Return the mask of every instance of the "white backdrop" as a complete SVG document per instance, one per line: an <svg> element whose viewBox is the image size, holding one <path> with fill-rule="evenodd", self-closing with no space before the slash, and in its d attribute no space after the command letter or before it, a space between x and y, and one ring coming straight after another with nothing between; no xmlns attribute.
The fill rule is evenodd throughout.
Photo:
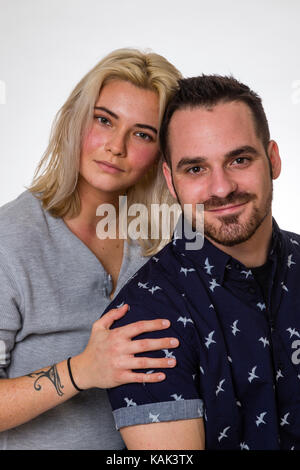
<svg viewBox="0 0 300 470"><path fill-rule="evenodd" d="M131 0L0 0L0 206L14 198L30 183L37 164L47 144L51 125L54 116L75 85L88 70L107 53L116 48L123 47L147 48L164 55L180 69L184 76L198 75L202 73L232 74L249 85L262 96L269 122L272 137L278 142L283 163L282 176L275 182L273 212L281 227L300 233L300 215L296 205L300 199L300 87L300 0L154 0L150 1Z"/></svg>

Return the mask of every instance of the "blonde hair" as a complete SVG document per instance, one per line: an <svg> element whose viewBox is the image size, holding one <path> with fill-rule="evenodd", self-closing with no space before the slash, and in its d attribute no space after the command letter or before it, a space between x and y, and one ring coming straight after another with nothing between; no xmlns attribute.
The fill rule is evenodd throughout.
<svg viewBox="0 0 300 470"><path fill-rule="evenodd" d="M115 79L127 81L139 87L157 92L159 97L159 125L167 103L177 88L177 82L181 76L178 70L162 56L151 52L143 52L136 49L119 49L110 53L82 78L56 116L52 128L48 146L37 168L31 185L28 189L42 201L43 208L49 211L53 217L66 217L73 218L80 213L80 200L77 187L82 141L84 135L93 119L95 103L103 86L109 81ZM156 163L146 174L143 178L127 191L128 204L135 203L145 204L149 211L150 206L153 202L170 204L174 202L170 195L164 180L161 169L161 163ZM142 247L144 255L151 255L157 252L168 240L145 240L141 238L139 242Z"/></svg>

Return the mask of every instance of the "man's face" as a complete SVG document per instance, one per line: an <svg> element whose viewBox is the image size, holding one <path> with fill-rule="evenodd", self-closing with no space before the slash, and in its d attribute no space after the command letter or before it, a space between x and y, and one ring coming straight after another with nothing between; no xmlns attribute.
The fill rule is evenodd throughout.
<svg viewBox="0 0 300 470"><path fill-rule="evenodd" d="M224 246L233 246L249 239L256 231L267 217L271 217L272 181L280 175L280 159L276 143L271 141L268 148L269 161L261 139L256 134L252 115L248 106L241 102L231 102L229 103L220 103L210 109L201 107L184 109L174 112L169 127L169 144L172 169L164 163L164 172L169 189L182 205L193 204L193 214L195 204L204 203L204 223L205 235L212 240Z"/></svg>

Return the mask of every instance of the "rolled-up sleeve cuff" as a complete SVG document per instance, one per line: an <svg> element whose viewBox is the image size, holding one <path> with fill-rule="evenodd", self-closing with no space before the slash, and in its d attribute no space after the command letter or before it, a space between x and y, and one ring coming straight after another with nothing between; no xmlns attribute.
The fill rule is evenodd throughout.
<svg viewBox="0 0 300 470"><path fill-rule="evenodd" d="M203 401L200 399L193 399L191 400L180 400L174 401L132 406L117 409L113 412L116 428L117 429L128 426L158 422L164 422L198 418L203 416Z"/></svg>

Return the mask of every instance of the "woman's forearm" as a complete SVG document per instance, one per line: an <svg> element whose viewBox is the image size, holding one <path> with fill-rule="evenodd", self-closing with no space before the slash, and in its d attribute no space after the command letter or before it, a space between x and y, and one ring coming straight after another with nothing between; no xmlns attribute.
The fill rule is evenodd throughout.
<svg viewBox="0 0 300 470"><path fill-rule="evenodd" d="M31 420L50 409L64 402L78 393L71 382L69 374L66 360L56 364L43 368L22 377L6 379L0 379L0 432L20 425Z"/></svg>

